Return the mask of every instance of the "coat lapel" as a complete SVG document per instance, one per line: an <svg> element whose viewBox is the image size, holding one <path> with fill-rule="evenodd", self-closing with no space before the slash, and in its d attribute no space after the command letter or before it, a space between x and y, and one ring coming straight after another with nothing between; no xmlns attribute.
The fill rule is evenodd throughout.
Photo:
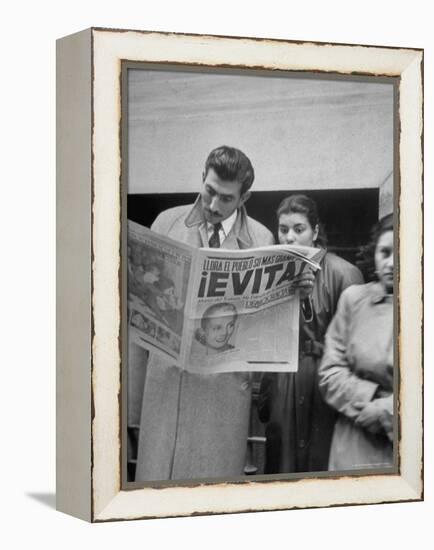
<svg viewBox="0 0 434 550"><path fill-rule="evenodd" d="M231 249L243 249L250 248L255 245L248 229L247 213L243 205L238 211L236 220L231 230L222 244L222 248ZM203 215L200 196L199 194L191 210L185 219L185 226L191 231L196 230L200 239L202 247L208 247L208 236L206 228L206 223Z"/></svg>

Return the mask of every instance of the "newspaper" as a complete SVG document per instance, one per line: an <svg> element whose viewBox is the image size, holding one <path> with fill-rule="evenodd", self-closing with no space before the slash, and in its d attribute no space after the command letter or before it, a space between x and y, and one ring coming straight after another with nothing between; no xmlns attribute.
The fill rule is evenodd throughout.
<svg viewBox="0 0 434 550"><path fill-rule="evenodd" d="M295 372L298 367L299 298L292 280L308 266L315 271L321 268L314 260L319 249L297 246L279 245L243 250L195 248L156 233L132 221L128 221L128 315L129 337L139 346L168 358L181 368L192 372L204 374L234 371L258 371Z"/></svg>

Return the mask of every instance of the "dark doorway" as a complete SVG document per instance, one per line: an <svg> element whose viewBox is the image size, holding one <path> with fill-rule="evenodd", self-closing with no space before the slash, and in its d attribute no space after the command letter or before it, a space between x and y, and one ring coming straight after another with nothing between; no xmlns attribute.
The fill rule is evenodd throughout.
<svg viewBox="0 0 434 550"><path fill-rule="evenodd" d="M358 248L368 242L370 229L378 219L379 203L379 192L377 188L364 189L326 190L298 191L309 196L317 202L320 218L325 228L327 236L329 249L351 262L355 264ZM149 228L160 212L174 206L193 203L198 193L174 194L142 194L128 195L127 214L128 218ZM286 191L258 191L253 193L247 204L247 209L250 216L259 221L269 228L277 238L277 227L275 211L281 200L290 193Z"/></svg>

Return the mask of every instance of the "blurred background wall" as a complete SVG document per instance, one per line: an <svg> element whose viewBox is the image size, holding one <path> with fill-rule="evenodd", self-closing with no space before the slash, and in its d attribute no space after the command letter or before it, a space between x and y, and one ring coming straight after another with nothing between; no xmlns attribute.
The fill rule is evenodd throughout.
<svg viewBox="0 0 434 550"><path fill-rule="evenodd" d="M223 144L238 147L250 157L256 173L253 191L281 190L286 191L306 190L379 188L393 179L393 84L370 81L338 80L268 76L130 69L128 101L128 192L132 194L196 192L200 186L204 162L211 149Z"/></svg>

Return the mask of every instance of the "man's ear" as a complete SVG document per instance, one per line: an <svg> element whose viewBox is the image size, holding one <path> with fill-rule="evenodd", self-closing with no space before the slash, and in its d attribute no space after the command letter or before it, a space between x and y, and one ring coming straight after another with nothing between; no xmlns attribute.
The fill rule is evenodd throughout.
<svg viewBox="0 0 434 550"><path fill-rule="evenodd" d="M244 205L248 200L251 196L251 193L248 189L241 197L240 202L240 206Z"/></svg>
<svg viewBox="0 0 434 550"><path fill-rule="evenodd" d="M207 175L205 171L205 169L202 173L202 183L204 183L206 178L206 174Z"/></svg>

